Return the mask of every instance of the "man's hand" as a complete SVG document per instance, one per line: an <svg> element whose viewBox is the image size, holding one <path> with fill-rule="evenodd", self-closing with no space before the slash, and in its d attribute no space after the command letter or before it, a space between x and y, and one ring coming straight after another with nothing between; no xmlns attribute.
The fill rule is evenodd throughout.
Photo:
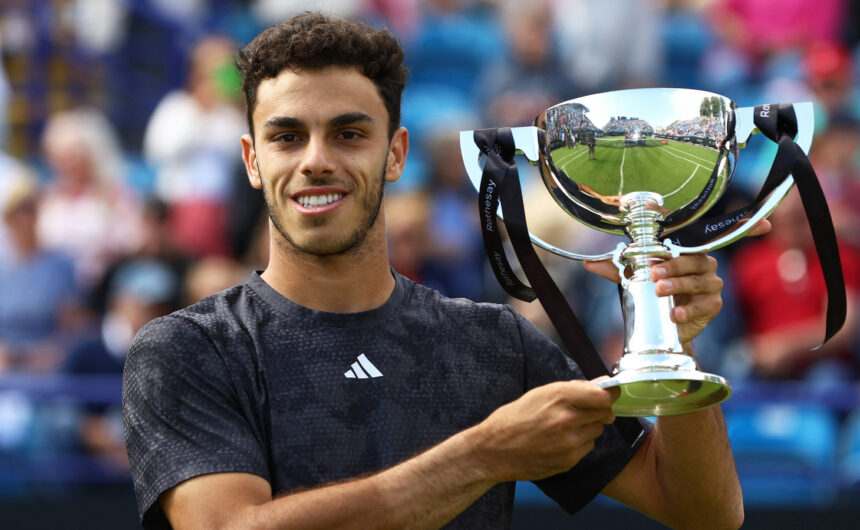
<svg viewBox="0 0 860 530"><path fill-rule="evenodd" d="M721 291L724 283L716 274L717 260L705 254L688 254L659 263L652 268L650 280L656 283L656 293L660 296L674 295L675 305L671 317L678 326L681 343L686 344L699 334L710 321L717 316L722 306ZM583 263L586 269L615 282L620 282L618 268L609 260ZM762 219L745 236L750 237L766 234L772 229L769 220Z"/></svg>
<svg viewBox="0 0 860 530"><path fill-rule="evenodd" d="M616 418L610 407L618 396L617 389L605 390L588 381L567 381L549 384L533 389L518 399L501 407L472 429L477 440L475 457L480 460L494 482L540 479L569 470L594 448L594 440L603 433L604 425L611 424Z"/></svg>
<svg viewBox="0 0 860 530"><path fill-rule="evenodd" d="M679 335L682 343L686 344L701 332L710 320L716 317L722 306L721 292L724 282L716 275L717 261L713 258L704 254L689 254L662 262L652 267L650 280L656 283L656 295L661 296L674 295L675 305L671 315L673 321L678 325ZM618 269L609 261L585 262L586 269L614 281L619 282Z"/></svg>

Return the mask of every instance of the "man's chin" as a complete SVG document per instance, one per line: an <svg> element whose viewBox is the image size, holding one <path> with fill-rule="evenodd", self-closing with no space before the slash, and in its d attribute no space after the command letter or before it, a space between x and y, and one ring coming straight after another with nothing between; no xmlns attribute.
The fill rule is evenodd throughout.
<svg viewBox="0 0 860 530"><path fill-rule="evenodd" d="M355 237L357 235L352 233L350 237L339 236L325 237L291 238L286 238L286 247L301 254L318 257L331 257L346 254L355 249L361 238Z"/></svg>

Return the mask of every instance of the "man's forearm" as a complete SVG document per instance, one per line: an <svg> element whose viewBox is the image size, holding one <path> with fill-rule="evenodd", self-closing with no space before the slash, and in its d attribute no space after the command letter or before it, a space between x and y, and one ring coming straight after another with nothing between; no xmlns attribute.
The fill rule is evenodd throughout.
<svg viewBox="0 0 860 530"><path fill-rule="evenodd" d="M740 526L743 519L743 504L740 484L738 480L721 410L717 406L705 410L689 414L659 418L654 440L656 455L656 472L663 498L672 505L672 525L682 528L704 527L715 528Z"/></svg>
<svg viewBox="0 0 860 530"><path fill-rule="evenodd" d="M261 505L246 509L235 526L242 528L268 529L285 528L360 528L438 528L454 518L495 484L479 463L471 438L474 434L472 430L466 430L415 457L387 470L368 477L283 496Z"/></svg>
<svg viewBox="0 0 860 530"><path fill-rule="evenodd" d="M482 422L453 436L421 454L378 474L272 499L271 484L262 477L248 473L213 473L192 478L168 490L158 499L174 528L243 528L266 529L290 528L438 528L454 518L497 483L519 480L536 480L571 469L593 448L596 440L614 419L611 409L613 394L587 381L560 381L532 389L518 399L500 407Z"/></svg>

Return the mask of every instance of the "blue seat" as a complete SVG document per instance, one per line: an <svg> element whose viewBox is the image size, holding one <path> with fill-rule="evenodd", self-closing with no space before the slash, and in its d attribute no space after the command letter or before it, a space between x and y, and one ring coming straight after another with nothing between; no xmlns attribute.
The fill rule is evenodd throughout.
<svg viewBox="0 0 860 530"><path fill-rule="evenodd" d="M531 482L527 481L518 481L516 485L515 496L515 504L525 506L556 506L554 501L540 490L538 486Z"/></svg>
<svg viewBox="0 0 860 530"><path fill-rule="evenodd" d="M475 128L478 122L474 107L470 100L456 89L445 85L421 83L413 83L403 92L401 124L409 130L410 146L409 159L404 173L395 188L399 190L414 190L427 184L429 160L425 151L427 141L440 132L456 135L459 130Z"/></svg>
<svg viewBox="0 0 860 530"><path fill-rule="evenodd" d="M447 86L458 91L471 100L474 96L479 80L485 69L493 60L506 53L503 36L493 18L479 16L459 15L440 16L428 15L417 33L411 36L405 43L407 65L410 70L410 84L428 83Z"/></svg>
<svg viewBox="0 0 860 530"><path fill-rule="evenodd" d="M849 491L856 493L860 493L860 411L855 411L849 416L844 425L840 435L838 459L837 465L839 477L842 487Z"/></svg>
<svg viewBox="0 0 860 530"><path fill-rule="evenodd" d="M822 506L832 502L839 488L834 478L838 424L835 412L822 406L790 404L770 404L753 407L746 406L726 411L726 421L746 504L767 506L780 505Z"/></svg>

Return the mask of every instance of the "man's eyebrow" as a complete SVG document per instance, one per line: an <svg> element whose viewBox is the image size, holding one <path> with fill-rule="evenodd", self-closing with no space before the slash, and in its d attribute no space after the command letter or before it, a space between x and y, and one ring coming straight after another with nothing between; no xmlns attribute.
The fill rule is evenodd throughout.
<svg viewBox="0 0 860 530"><path fill-rule="evenodd" d="M339 115L333 118L329 121L329 125L333 127L341 127L362 122L373 123L374 119L370 116L362 112L352 112Z"/></svg>
<svg viewBox="0 0 860 530"><path fill-rule="evenodd" d="M373 123L374 121L372 117L362 112L351 112L336 116L327 122L330 127L341 127L362 122L367 123ZM275 129L296 129L305 127L305 122L297 118L286 116L275 116L266 121L263 126L264 129L274 128Z"/></svg>
<svg viewBox="0 0 860 530"><path fill-rule="evenodd" d="M305 124L300 120L296 118L283 116L276 116L266 121L263 126L264 129L273 128L300 128Z"/></svg>

